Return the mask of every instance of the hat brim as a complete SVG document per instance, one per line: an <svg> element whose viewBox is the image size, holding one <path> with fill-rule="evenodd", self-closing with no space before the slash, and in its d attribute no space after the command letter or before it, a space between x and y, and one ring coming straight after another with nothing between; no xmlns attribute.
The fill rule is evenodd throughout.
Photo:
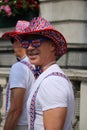
<svg viewBox="0 0 87 130"><path fill-rule="evenodd" d="M45 30L41 30L28 32L22 33L24 32L20 33L22 32L14 32L16 31L12 32L7 32L1 36L3 37L1 38L8 40L12 37L17 39L17 37L20 37L21 35L21 37L25 35L28 35L26 36L31 37L31 35L40 35L44 37L48 37L49 38L55 43L57 52L56 52L58 57L59 55L60 57L67 52L67 46L66 41L64 37L60 32L55 30L56 29L43 29Z"/></svg>

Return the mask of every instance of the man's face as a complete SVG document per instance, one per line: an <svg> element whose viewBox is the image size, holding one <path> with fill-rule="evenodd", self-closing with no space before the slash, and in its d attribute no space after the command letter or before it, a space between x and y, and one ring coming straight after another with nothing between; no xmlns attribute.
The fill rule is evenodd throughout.
<svg viewBox="0 0 87 130"><path fill-rule="evenodd" d="M41 46L39 47L34 47L30 44L29 48L27 49L27 53L29 57L31 63L35 65L37 65L44 66L50 62L54 55L55 58L55 47L52 43L51 41L44 40L41 44Z"/></svg>
<svg viewBox="0 0 87 130"><path fill-rule="evenodd" d="M13 44L13 46L14 52L17 57L21 57L25 50L25 49L21 47L21 44L17 41L16 40Z"/></svg>

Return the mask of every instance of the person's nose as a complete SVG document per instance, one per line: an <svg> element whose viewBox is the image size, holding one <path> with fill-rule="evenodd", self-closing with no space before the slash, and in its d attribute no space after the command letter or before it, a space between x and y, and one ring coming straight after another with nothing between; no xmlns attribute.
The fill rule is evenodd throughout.
<svg viewBox="0 0 87 130"><path fill-rule="evenodd" d="M28 48L27 49L27 56L29 56L29 53L33 51L34 49L34 47L30 44Z"/></svg>
<svg viewBox="0 0 87 130"><path fill-rule="evenodd" d="M28 50L31 50L35 48L33 47L31 43L28 48Z"/></svg>

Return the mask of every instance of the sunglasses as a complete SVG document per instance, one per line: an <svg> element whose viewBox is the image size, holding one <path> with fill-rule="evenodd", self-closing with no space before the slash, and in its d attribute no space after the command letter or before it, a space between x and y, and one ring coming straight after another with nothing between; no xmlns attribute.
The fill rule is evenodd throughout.
<svg viewBox="0 0 87 130"><path fill-rule="evenodd" d="M31 45L34 47L40 47L43 41L45 41L49 39L47 38L41 38L39 39L27 40L21 40L21 43L22 47L27 48Z"/></svg>

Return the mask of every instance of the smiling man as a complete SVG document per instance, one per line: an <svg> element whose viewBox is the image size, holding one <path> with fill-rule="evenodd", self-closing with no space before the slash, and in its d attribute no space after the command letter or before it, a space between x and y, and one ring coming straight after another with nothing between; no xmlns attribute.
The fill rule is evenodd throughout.
<svg viewBox="0 0 87 130"><path fill-rule="evenodd" d="M15 36L11 37L9 37L9 39L11 42L13 46L14 53L17 58L17 60L20 62L16 62L16 63L12 65L9 76L9 82L6 89L7 89L6 94L6 118L3 130L28 130L28 125L27 114L26 103L27 105L27 100L29 96L30 89L35 80L34 76L31 70L32 66L29 59L26 54L26 49L22 47L19 41L15 39ZM17 23L17 27L18 25L20 23Z"/></svg>
<svg viewBox="0 0 87 130"><path fill-rule="evenodd" d="M43 18L39 17L38 18L34 18L31 22L29 26L33 28L29 35L30 39L31 38L30 42L28 39L28 55L30 59L30 62L36 66L40 66L42 71L42 73L38 78L32 88L31 93L29 97L27 105L28 113L29 126L29 130L70 130L73 128L72 127L71 123L73 118L74 112L74 97L73 93L72 86L68 78L61 69L56 62L56 60L60 57L65 53L66 53L67 47L66 42L62 34L54 29L52 25ZM31 36L30 36L32 33L32 39Z"/></svg>
<svg viewBox="0 0 87 130"><path fill-rule="evenodd" d="M56 62L56 60L60 58L63 54L65 54L67 50L67 46L66 41L62 34L56 30L54 28L48 21L43 18L39 17L36 17L30 21L29 26L23 30L22 28L25 26L25 22L17 28L21 30L22 31L17 31L14 33L12 32L11 36L14 35L19 40L22 45L22 48L26 46L27 50L27 53L30 59L30 62L41 69L42 73L41 74L37 79L31 89L27 104L28 127L28 130L71 130L72 126L71 125L74 113L74 97L73 93L72 86L68 78L61 69ZM3 37L9 37L8 35L4 35Z"/></svg>

